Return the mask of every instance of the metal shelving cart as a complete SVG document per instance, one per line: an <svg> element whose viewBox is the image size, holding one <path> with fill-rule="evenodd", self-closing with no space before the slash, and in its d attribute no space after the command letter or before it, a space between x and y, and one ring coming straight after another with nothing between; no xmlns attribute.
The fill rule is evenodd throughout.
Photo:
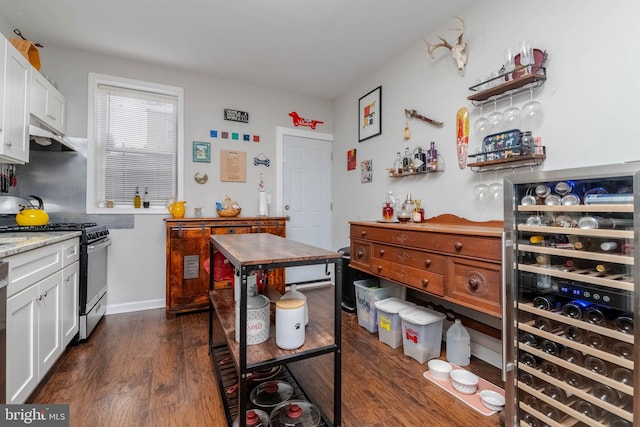
<svg viewBox="0 0 640 427"><path fill-rule="evenodd" d="M323 408L319 408L322 415L322 426L340 426L341 412L341 282L337 280L333 291L335 300L333 324L316 320L310 315L303 346L295 350L284 350L277 347L275 340L275 328L271 326L271 334L266 342L252 346L248 352L247 339L247 277L250 273L278 268L317 264L334 265L336 277L340 277L340 253L318 248L266 233L222 235L211 236L211 260L214 249L220 251L240 274L240 288L240 341L235 341L235 304L232 289L214 289L210 282L209 336L210 356L218 379L220 392L229 424L240 414L251 408L249 398L251 375L276 371L294 386L294 398L306 398L305 385L298 382L286 365L294 362L327 354L333 354L334 364L333 417L329 417ZM214 315L218 318L224 332L224 340L219 344L214 343ZM266 286L272 301L280 295ZM239 426L245 427L245 417L239 416ZM229 393L230 388L238 391Z"/></svg>

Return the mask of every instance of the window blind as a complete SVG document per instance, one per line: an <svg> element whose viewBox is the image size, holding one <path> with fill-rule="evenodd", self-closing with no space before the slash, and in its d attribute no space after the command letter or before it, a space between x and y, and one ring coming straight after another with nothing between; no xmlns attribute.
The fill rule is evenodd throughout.
<svg viewBox="0 0 640 427"><path fill-rule="evenodd" d="M95 200L111 200L118 204L131 204L137 188L142 196L147 188L151 206L165 205L168 199L176 197L177 188L178 97L154 92L99 84L96 95L97 112L96 171Z"/></svg>

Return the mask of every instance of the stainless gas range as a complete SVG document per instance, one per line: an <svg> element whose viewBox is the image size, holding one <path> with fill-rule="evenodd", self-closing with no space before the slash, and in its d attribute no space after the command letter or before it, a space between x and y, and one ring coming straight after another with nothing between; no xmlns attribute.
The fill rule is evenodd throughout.
<svg viewBox="0 0 640 427"><path fill-rule="evenodd" d="M107 273L107 249L111 242L109 231L105 225L99 225L95 223L51 223L40 226L6 226L0 227L0 232L59 231L81 231L80 242L80 259L79 302L79 340L86 340L106 311Z"/></svg>

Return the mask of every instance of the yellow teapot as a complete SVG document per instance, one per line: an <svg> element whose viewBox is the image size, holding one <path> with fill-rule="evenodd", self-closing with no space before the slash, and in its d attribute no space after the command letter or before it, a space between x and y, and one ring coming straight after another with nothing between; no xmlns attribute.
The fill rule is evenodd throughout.
<svg viewBox="0 0 640 427"><path fill-rule="evenodd" d="M45 225L49 222L49 217L47 213L43 208L43 203L41 198L32 195L30 197L38 201L38 206L36 207L31 204L27 205L20 205L20 210L16 216L16 223L21 226L36 226Z"/></svg>
<svg viewBox="0 0 640 427"><path fill-rule="evenodd" d="M167 206L168 211L172 214L173 218L183 218L185 214L185 207L186 201L176 201L170 200Z"/></svg>

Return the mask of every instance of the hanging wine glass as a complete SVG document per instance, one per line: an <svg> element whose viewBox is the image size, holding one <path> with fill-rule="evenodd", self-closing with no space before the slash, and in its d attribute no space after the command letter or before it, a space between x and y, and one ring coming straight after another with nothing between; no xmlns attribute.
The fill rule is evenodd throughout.
<svg viewBox="0 0 640 427"><path fill-rule="evenodd" d="M474 129L478 137L481 138L489 134L491 128L491 124L488 119L484 117L483 110L483 104L480 107L480 115L481 117L476 120L474 124Z"/></svg>
<svg viewBox="0 0 640 427"><path fill-rule="evenodd" d="M473 191L474 199L480 202L485 202L489 200L489 187L483 182L482 173L481 171L480 176L481 181L480 183L475 185L473 189Z"/></svg>
<svg viewBox="0 0 640 427"><path fill-rule="evenodd" d="M503 116L501 112L497 111L497 101L494 101L494 110L487 118L491 125L491 133L497 133L503 129Z"/></svg>
<svg viewBox="0 0 640 427"><path fill-rule="evenodd" d="M520 46L520 65L524 66L523 73L526 74L532 70L530 66L534 64L533 50L530 42L526 41L521 41Z"/></svg>
<svg viewBox="0 0 640 427"><path fill-rule="evenodd" d="M530 90L530 101L523 105L521 114L521 118L524 130L537 130L540 126L542 122L543 118L543 108L541 103L533 100L533 87Z"/></svg>
<svg viewBox="0 0 640 427"><path fill-rule="evenodd" d="M503 119L505 126L505 128L510 129L519 129L520 123L520 110L516 107L513 106L513 100L511 95L510 97L510 105L503 113Z"/></svg>

